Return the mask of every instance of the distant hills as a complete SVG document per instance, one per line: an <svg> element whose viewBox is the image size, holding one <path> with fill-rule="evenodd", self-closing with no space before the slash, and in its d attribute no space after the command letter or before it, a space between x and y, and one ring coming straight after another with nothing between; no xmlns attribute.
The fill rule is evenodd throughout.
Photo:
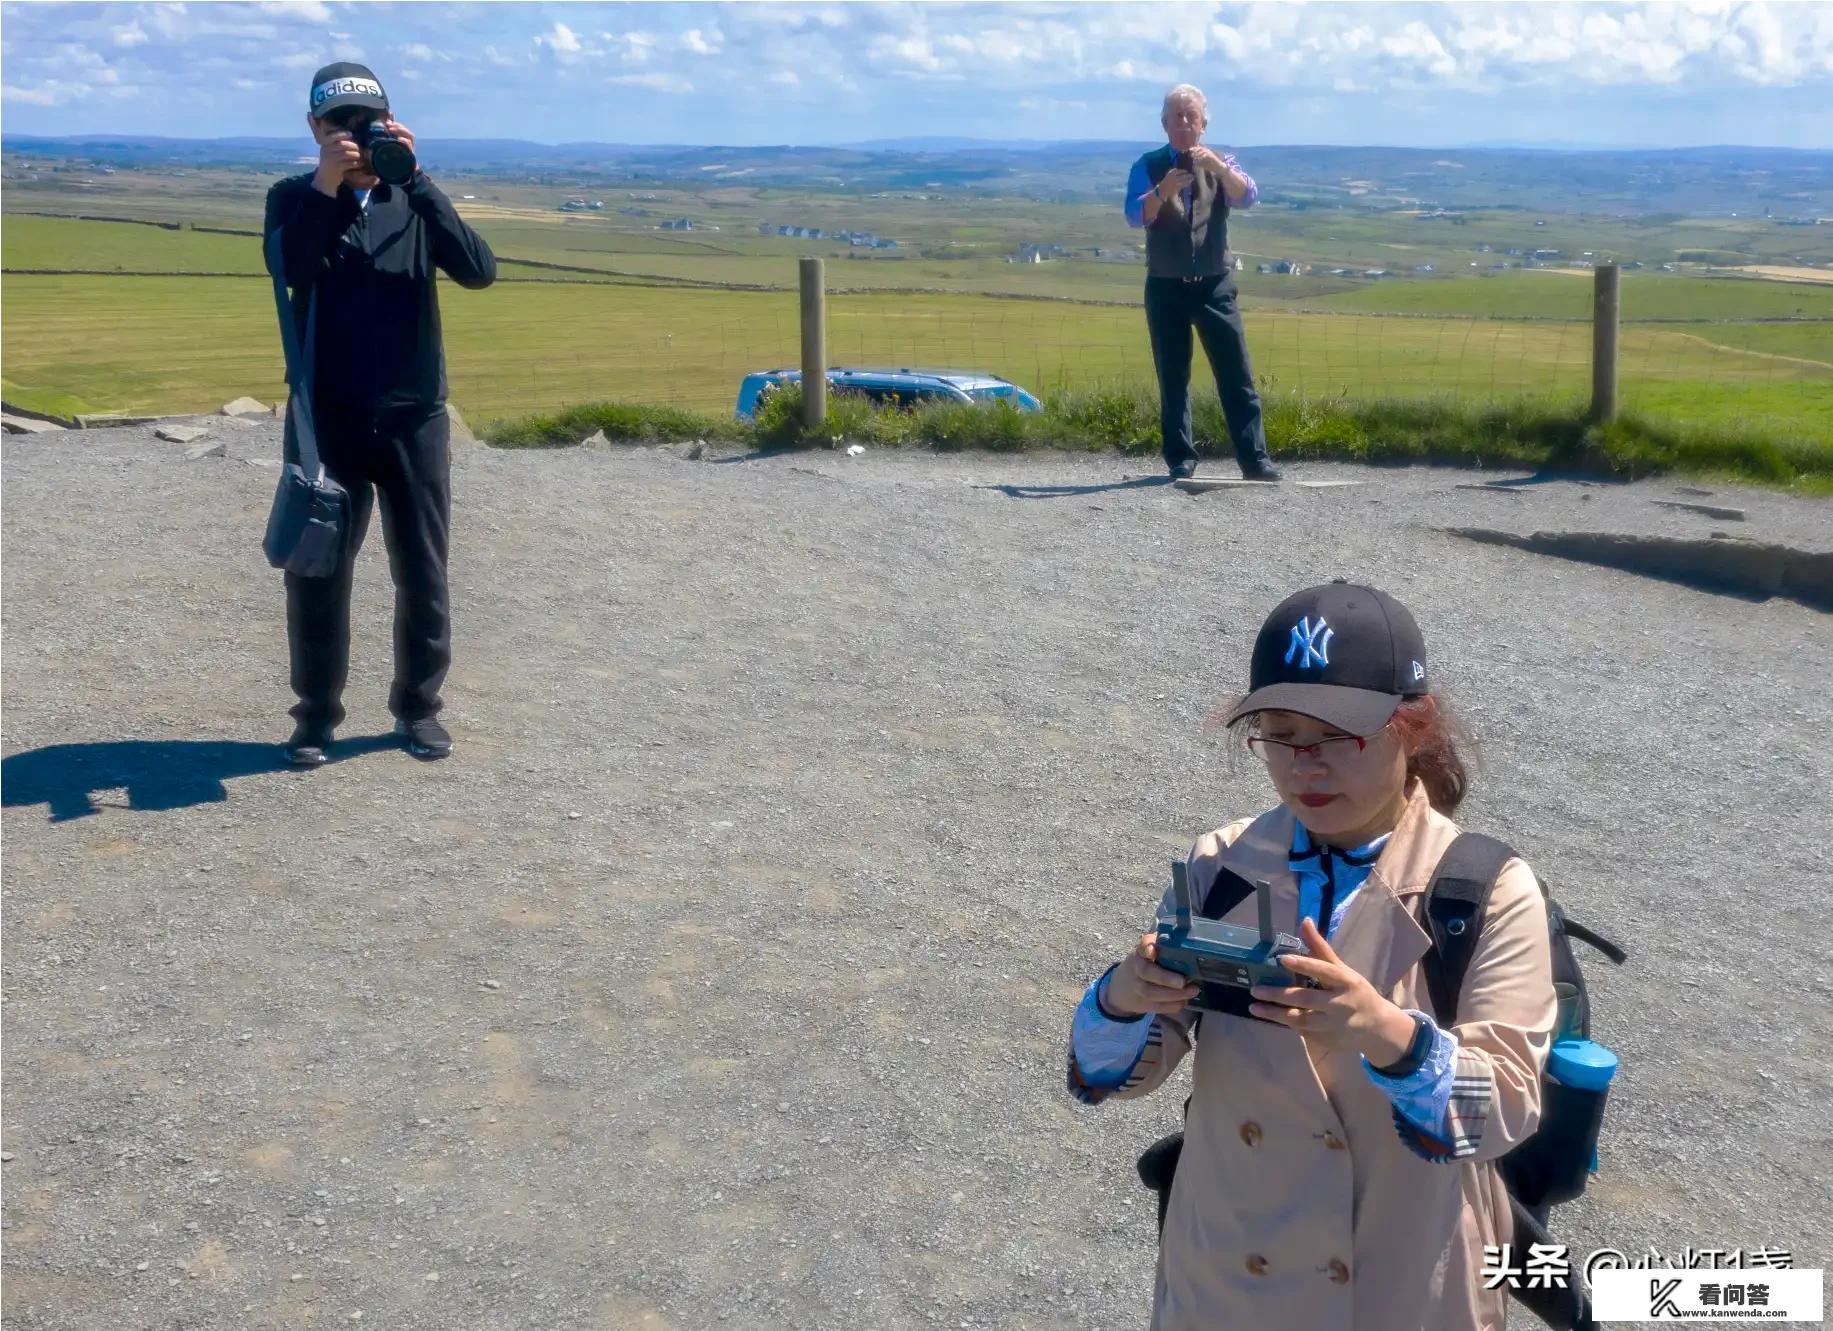
<svg viewBox="0 0 1833 1331"><path fill-rule="evenodd" d="M1537 147L1394 148L1311 145L1234 147L1269 201L1300 207L1528 208L1546 211L1812 216L1833 215L1833 152L1728 146L1651 150L1564 149ZM1112 200L1121 193L1129 164L1151 143L1108 141L1000 142L937 136L874 141L842 146L704 146L579 143L546 144L510 139L429 140L421 145L429 170L611 187L621 183L760 186L849 192L962 190L1063 200ZM5 136L1 140L7 168L211 166L290 172L312 148L303 138L238 137L204 140L139 135Z"/></svg>

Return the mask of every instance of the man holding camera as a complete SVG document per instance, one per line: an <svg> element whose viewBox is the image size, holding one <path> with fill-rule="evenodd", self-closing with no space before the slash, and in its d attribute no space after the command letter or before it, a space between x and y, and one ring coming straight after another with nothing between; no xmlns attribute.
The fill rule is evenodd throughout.
<svg viewBox="0 0 1833 1331"><path fill-rule="evenodd" d="M313 76L307 124L320 150L316 170L275 183L267 196L264 244L276 234L299 344L307 361L317 444L327 474L350 494L349 526L338 567L330 577L285 576L295 732L284 748L288 762L303 767L319 766L345 711L340 699L348 673L351 572L377 497L396 595L394 626L395 677L389 700L396 732L415 756L430 759L450 754L452 738L439 721L440 687L451 662L447 570L450 491L446 376L436 286L436 270L467 288L480 289L495 281L495 256L416 164L413 134L391 117L388 99L372 71L344 61L327 66ZM286 453L297 460L294 422L289 416Z"/></svg>
<svg viewBox="0 0 1833 1331"><path fill-rule="evenodd" d="M1166 465L1175 479L1193 475L1198 461L1192 438L1189 399L1193 324L1202 341L1215 376L1227 426L1244 479L1278 481L1279 474L1268 458L1259 396L1254 386L1227 245L1228 211L1251 206L1258 200L1258 188L1230 156L1219 154L1199 142L1208 124L1205 95L1184 83L1165 95L1161 118L1169 143L1140 157L1131 170L1124 205L1129 225L1147 230L1146 315L1161 396L1161 436Z"/></svg>

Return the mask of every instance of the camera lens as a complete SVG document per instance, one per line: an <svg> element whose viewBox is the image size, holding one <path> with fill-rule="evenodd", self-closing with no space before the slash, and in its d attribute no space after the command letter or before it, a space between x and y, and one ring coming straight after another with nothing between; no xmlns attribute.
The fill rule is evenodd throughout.
<svg viewBox="0 0 1833 1331"><path fill-rule="evenodd" d="M391 134L381 121L372 121L363 130L359 140L369 153L372 169L378 178L391 185L403 185L412 178L418 166L413 151Z"/></svg>

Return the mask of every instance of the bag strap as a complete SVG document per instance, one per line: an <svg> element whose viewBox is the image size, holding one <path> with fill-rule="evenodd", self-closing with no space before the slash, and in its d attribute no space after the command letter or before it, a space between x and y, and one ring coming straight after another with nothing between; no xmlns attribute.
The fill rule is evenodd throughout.
<svg viewBox="0 0 1833 1331"><path fill-rule="evenodd" d="M1562 914L1562 927L1566 934L1592 946L1615 964L1622 965L1627 961L1627 952L1617 944L1599 935L1587 927Z"/></svg>
<svg viewBox="0 0 1833 1331"><path fill-rule="evenodd" d="M289 390L289 409L302 468L316 484L324 478L324 466L317 447L311 401L313 383L317 309L317 283L312 285L307 296L308 310L304 347L300 346L286 285L282 243L282 227L268 234L264 247L267 267L273 281Z"/></svg>
<svg viewBox="0 0 1833 1331"><path fill-rule="evenodd" d="M1433 946L1422 962L1437 1021L1443 1028L1455 1024L1458 997L1482 930L1486 905L1496 878L1515 853L1505 842L1479 833L1460 833L1439 861L1427 890L1426 915Z"/></svg>

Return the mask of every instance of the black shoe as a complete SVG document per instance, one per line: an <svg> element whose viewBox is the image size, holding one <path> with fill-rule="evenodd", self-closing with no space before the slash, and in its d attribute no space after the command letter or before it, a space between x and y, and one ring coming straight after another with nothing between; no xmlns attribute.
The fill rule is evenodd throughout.
<svg viewBox="0 0 1833 1331"><path fill-rule="evenodd" d="M1281 473L1269 463L1243 469L1242 474L1243 479L1252 481L1277 482L1281 480Z"/></svg>
<svg viewBox="0 0 1833 1331"><path fill-rule="evenodd" d="M1170 467L1170 475L1173 480L1190 478L1195 474L1198 464L1196 460L1187 460Z"/></svg>
<svg viewBox="0 0 1833 1331"><path fill-rule="evenodd" d="M332 741L332 728L318 723L300 722L283 748L285 759L292 766L302 768L313 768L324 764L327 760L327 751Z"/></svg>
<svg viewBox="0 0 1833 1331"><path fill-rule="evenodd" d="M393 732L405 741L405 746L410 753L418 758L432 760L449 756L453 748L453 740L448 731L432 716L411 720L398 718Z"/></svg>

